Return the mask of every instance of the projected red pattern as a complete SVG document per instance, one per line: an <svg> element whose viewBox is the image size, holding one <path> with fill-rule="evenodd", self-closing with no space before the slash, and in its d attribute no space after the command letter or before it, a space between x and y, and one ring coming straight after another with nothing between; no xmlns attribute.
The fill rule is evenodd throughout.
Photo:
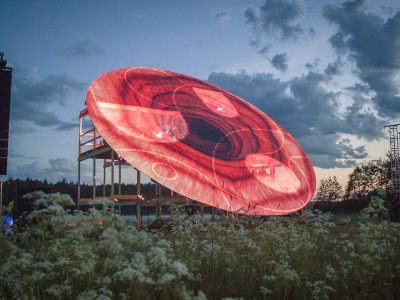
<svg viewBox="0 0 400 300"><path fill-rule="evenodd" d="M111 71L102 75L92 83L87 94L86 102L91 119L104 138L114 150L130 164L172 190L194 200L225 210L247 214L270 215L282 215L297 211L307 205L315 191L315 175L310 161L303 150L289 133L263 112L236 96L206 82L178 73L147 68L128 68Z"/></svg>

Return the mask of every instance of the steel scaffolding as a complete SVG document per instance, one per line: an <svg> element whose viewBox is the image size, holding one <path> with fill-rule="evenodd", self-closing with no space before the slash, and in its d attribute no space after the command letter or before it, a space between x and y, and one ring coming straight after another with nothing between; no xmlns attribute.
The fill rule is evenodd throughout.
<svg viewBox="0 0 400 300"><path fill-rule="evenodd" d="M389 129L389 134L390 151L391 173L391 191L396 194L400 194L400 165L399 142L399 134L398 127L400 124L393 124L384 127Z"/></svg>
<svg viewBox="0 0 400 300"><path fill-rule="evenodd" d="M115 207L120 214L122 206L136 206L136 220L138 226L140 226L142 217L141 210L141 206L155 206L156 210L156 218L162 217L162 205L183 205L199 206L202 216L204 212L204 205L171 191L170 195L164 195L162 192L162 185L154 180L156 190L155 197L149 198L142 194L142 183L141 172L129 164L112 149L103 138L100 133L94 126L91 120L87 109L80 111L79 120L79 136L78 169L77 200L78 207L88 205L90 206L104 200L110 203L113 212ZM134 168L136 172L136 193L132 195L123 195L121 189L121 166L130 166ZM93 188L92 193L92 197L88 198L81 197L81 163L87 160L92 160L92 182ZM102 195L97 195L96 161L103 161L103 186ZM111 169L110 179L111 189L110 194L106 194L106 173L107 168ZM118 167L118 179L115 178L115 167Z"/></svg>

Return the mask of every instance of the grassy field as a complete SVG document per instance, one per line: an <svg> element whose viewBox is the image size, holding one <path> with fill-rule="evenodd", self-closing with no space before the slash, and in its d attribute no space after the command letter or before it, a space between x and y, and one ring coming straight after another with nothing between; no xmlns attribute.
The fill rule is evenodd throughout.
<svg viewBox="0 0 400 300"><path fill-rule="evenodd" d="M228 298L247 299L400 299L400 224L369 218L365 216L354 219L348 216L331 219L330 215L308 213L304 219L293 217L269 218L265 220L253 217L225 218L217 222L203 222L199 216L189 217L179 212L173 212L171 218L165 221L161 230L139 230L127 224L118 216L106 211L92 211L88 214L77 213L69 214L63 209L71 204L68 196L52 195L36 195L38 208L30 217L32 224L11 239L0 234L0 297L4 299L220 299Z"/></svg>

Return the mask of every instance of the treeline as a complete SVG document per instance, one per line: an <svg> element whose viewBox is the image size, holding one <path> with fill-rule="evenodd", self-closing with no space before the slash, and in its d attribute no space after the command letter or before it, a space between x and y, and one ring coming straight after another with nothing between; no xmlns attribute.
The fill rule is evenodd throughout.
<svg viewBox="0 0 400 300"><path fill-rule="evenodd" d="M42 191L46 193L54 193L58 192L70 195L75 202L77 201L77 183L70 181L69 182L64 178L63 180L53 183L43 179L43 181L29 178L23 179L8 178L3 184L3 205L5 206L12 201L21 199L22 196L30 192L37 191ZM150 183L141 184L141 194L148 197L155 196L156 194L155 184L151 181ZM87 184L81 184L81 198L91 198L93 194L93 185ZM121 194L136 194L137 189L136 184L129 184L121 183ZM103 185L96 185L96 196L103 196ZM111 195L111 186L109 183L105 188L106 196ZM119 191L119 185L115 184L114 188L116 195ZM166 188L163 192L167 192Z"/></svg>
<svg viewBox="0 0 400 300"><path fill-rule="evenodd" d="M319 184L315 198L316 202L313 207L323 211L335 213L350 213L359 212L368 205L373 197L386 197L385 201L391 215L397 220L400 215L400 200L398 196L390 193L391 176L390 167L390 158L383 160L377 160L364 163L354 168L344 189L335 176L322 179ZM54 193L58 192L70 195L75 202L77 201L77 183L64 179L55 183L27 178L25 180L10 178L3 183L3 207L13 200L15 204L27 193L40 190L46 193ZM156 188L154 182L142 184L141 190L141 194L147 198L156 196ZM91 198L93 194L93 186L89 184L81 184L81 198ZM129 184L121 183L121 194L136 194L137 189L136 184ZM103 184L96 186L96 196L103 196ZM111 184L105 186L105 196L111 195ZM119 194L119 185L116 183L114 187L115 194ZM163 194L167 194L170 191L164 187Z"/></svg>
<svg viewBox="0 0 400 300"><path fill-rule="evenodd" d="M363 209L368 206L370 202L374 197L378 197L384 199L387 209L392 220L398 220L400 216L400 202L399 195L391 192L391 182L390 157L384 160L383 159L366 162L354 168L350 174L345 188L342 187L335 176L321 179L315 198L318 201L314 204L314 208L322 211L336 213L352 213L359 212Z"/></svg>
<svg viewBox="0 0 400 300"><path fill-rule="evenodd" d="M317 190L316 197L317 201L347 200L354 199L360 199L365 198L372 193L373 194L379 191L384 191L388 189L391 183L390 160L388 159L384 160L380 159L380 160L369 161L355 167L349 175L345 188L338 182L336 176L321 179Z"/></svg>

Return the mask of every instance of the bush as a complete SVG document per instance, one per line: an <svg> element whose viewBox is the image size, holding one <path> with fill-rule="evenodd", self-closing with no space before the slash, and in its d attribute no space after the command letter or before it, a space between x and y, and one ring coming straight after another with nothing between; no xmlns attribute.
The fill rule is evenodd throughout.
<svg viewBox="0 0 400 300"><path fill-rule="evenodd" d="M378 196L373 196L368 206L361 211L361 216L366 219L381 220L388 220L389 216L388 210L385 205L385 200L382 198Z"/></svg>
<svg viewBox="0 0 400 300"><path fill-rule="evenodd" d="M368 206L368 205L370 201L368 197L364 197L366 198L356 199L357 198L348 199L341 201L334 201L336 202L328 201L319 201L315 203L314 202L313 209L315 209L324 212L329 212L333 214L344 213L358 213L363 209Z"/></svg>

